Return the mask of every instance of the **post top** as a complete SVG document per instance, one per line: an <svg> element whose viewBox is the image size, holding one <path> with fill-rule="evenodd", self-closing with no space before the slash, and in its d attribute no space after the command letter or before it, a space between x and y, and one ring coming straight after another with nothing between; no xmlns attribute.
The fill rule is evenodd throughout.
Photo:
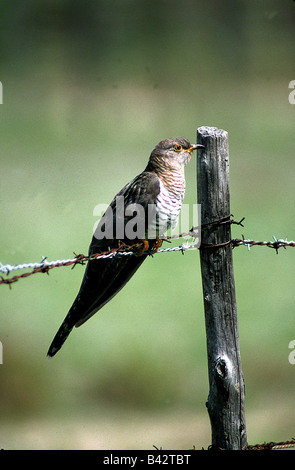
<svg viewBox="0 0 295 470"><path fill-rule="evenodd" d="M202 126L197 129L197 134L199 134L203 136L204 137L208 136L215 137L219 137L222 135L227 136L228 132L222 129L219 129L216 127Z"/></svg>

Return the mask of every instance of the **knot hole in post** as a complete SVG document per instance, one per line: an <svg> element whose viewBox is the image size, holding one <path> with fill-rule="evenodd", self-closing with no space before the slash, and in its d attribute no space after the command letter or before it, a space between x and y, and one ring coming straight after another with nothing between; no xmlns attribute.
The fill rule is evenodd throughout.
<svg viewBox="0 0 295 470"><path fill-rule="evenodd" d="M216 380L216 384L218 388L219 392L223 393L228 394L229 389L232 381L232 366L231 362L227 356L222 356L224 357L218 357L215 362L214 369L214 373Z"/></svg>

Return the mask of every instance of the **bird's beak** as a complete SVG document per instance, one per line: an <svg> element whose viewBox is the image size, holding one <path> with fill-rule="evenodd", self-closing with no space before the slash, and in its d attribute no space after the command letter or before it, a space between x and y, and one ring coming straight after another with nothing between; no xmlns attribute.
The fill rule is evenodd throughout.
<svg viewBox="0 0 295 470"><path fill-rule="evenodd" d="M194 150L198 149L199 148L206 148L203 145L199 144L193 144L187 149L186 150L186 151L191 152Z"/></svg>

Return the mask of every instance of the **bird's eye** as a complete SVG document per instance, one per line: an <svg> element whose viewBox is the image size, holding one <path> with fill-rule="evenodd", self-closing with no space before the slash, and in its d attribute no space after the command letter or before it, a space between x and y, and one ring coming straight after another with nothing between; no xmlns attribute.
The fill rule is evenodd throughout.
<svg viewBox="0 0 295 470"><path fill-rule="evenodd" d="M175 144L173 149L175 150L173 151L180 152L182 150L182 146L179 144Z"/></svg>

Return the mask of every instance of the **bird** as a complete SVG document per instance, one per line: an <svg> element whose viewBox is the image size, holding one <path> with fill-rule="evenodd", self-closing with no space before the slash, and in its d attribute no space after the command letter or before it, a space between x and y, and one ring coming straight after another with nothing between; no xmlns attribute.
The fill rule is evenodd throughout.
<svg viewBox="0 0 295 470"><path fill-rule="evenodd" d="M60 349L74 327L79 327L106 304L124 287L151 252L156 251L161 244L162 238L167 230L176 226L185 192L185 167L192 157L192 152L204 146L197 144L192 144L185 138L169 138L159 142L151 152L146 168L120 190L114 198L101 218L94 232L89 248L89 256L94 254L101 253L114 249L131 246L138 242L142 242L143 247L141 253L128 256L116 256L109 259L91 259L87 263L79 291L69 311L57 332L48 350L47 356L53 357Z"/></svg>

